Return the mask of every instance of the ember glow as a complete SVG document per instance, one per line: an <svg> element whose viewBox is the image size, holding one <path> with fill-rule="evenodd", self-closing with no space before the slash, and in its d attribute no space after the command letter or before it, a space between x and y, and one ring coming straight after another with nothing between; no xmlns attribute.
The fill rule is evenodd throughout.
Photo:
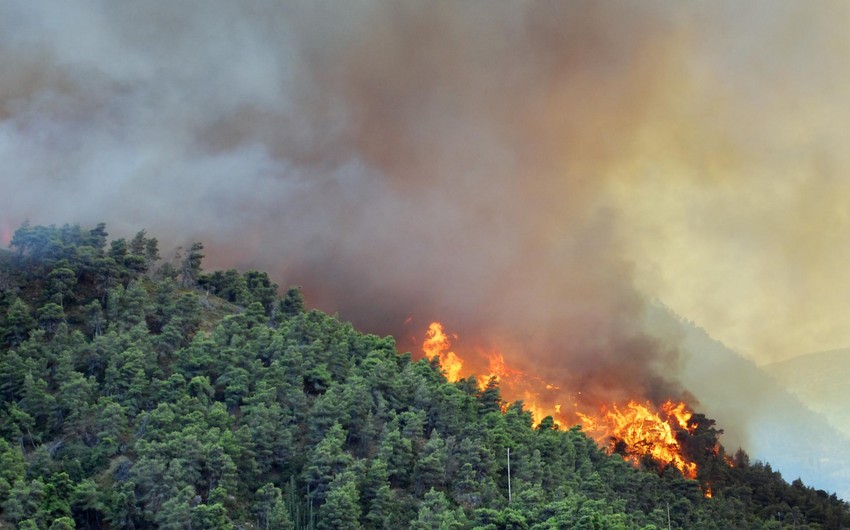
<svg viewBox="0 0 850 530"><path fill-rule="evenodd" d="M509 402L521 400L525 410L531 412L534 424L538 424L549 415L559 424L569 425L581 424L583 430L609 453L617 452L636 466L648 457L663 466L672 465L687 478L696 479L697 466L683 455L677 434L692 433L695 426L690 423L693 414L684 402L667 401L657 408L647 401L641 403L633 399L624 404L601 403L597 410L580 410L577 401L570 399L569 392L532 374L524 372L508 364L501 353L494 351L489 353L477 352L477 356L485 358L489 372L479 379L479 387L483 390L491 379L495 378L499 383L502 398ZM438 360L448 381L454 382L473 373L468 369L464 370L465 360L453 351L450 339L439 322L431 322L421 348L426 358ZM561 401L567 402L568 416Z"/></svg>

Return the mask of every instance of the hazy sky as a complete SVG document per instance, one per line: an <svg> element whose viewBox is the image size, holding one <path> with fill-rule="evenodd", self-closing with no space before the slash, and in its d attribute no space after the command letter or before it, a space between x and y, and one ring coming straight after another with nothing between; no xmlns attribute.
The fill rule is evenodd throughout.
<svg viewBox="0 0 850 530"><path fill-rule="evenodd" d="M642 334L637 319L645 303L656 298L759 363L809 352L850 346L850 266L850 126L850 4L841 1L661 2L403 2L309 2L197 0L135 2L0 0L0 233L4 239L26 218L38 224L106 221L113 234L130 235L140 228L175 245L199 239L207 244L209 266L259 267L272 271L280 284L303 284L309 303L340 314L368 331L420 334L434 318L484 347L496 345L526 362L552 366L557 377L611 392L624 382L605 380L609 370L643 367L627 389L652 394L675 386L674 345L657 344Z"/></svg>

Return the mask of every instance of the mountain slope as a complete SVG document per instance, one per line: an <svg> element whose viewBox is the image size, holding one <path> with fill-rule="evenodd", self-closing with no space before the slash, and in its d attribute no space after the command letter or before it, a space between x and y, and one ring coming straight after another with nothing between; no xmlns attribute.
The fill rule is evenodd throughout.
<svg viewBox="0 0 850 530"><path fill-rule="evenodd" d="M689 480L667 463L646 459L637 467L604 452L578 428L559 430L549 418L536 427L521 403L505 404L495 383L482 388L472 379L449 383L438 365L397 352L393 338L362 334L336 318L305 307L297 288L282 294L263 272L201 271L201 245L193 245L180 264L158 264L156 242L141 232L131 241L107 241L104 227L26 227L13 263L12 285L0 297L0 525L40 530L137 528L208 529L259 528L327 530L338 529L448 528L478 530L580 528L772 528L776 517L810 528L850 527L850 507L835 497L797 482L788 485L768 464L750 464L745 453L726 459L710 420L702 416L676 434L687 456L698 465L697 480Z"/></svg>
<svg viewBox="0 0 850 530"><path fill-rule="evenodd" d="M843 499L850 499L850 438L833 427L823 415L808 407L803 401L780 385L764 370L710 336L706 331L683 319L661 306L650 308L646 324L658 336L675 343L682 349L679 370L683 385L699 400L699 409L717 420L726 429L722 441L727 447L744 447L754 458L769 462L788 479L801 478L807 483L838 493Z"/></svg>
<svg viewBox="0 0 850 530"><path fill-rule="evenodd" d="M846 436L850 436L850 371L850 348L803 355L792 359L762 366L762 369L773 377L785 388L792 392L811 409L823 415L831 425Z"/></svg>

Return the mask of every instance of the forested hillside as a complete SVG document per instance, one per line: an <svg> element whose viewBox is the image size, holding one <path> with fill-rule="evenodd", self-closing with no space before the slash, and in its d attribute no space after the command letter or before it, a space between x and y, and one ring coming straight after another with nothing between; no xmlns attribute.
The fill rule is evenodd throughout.
<svg viewBox="0 0 850 530"><path fill-rule="evenodd" d="M849 506L830 494L785 481L766 464L749 462L743 451L729 458L719 446L714 422L696 414L697 429L681 443L699 467L697 480L688 480L664 462L645 461L641 469L603 451L577 427L562 429L546 418L536 426L521 403L503 403L496 380L482 387L472 378L448 384L438 365L397 352L393 339L358 333L351 325L305 306L297 287L281 291L264 272L202 271L203 245L195 244L163 264L156 239L141 231L132 240L109 239L105 226L23 226L14 234L11 251L0 254L0 528L57 529L169 528L174 529L365 529L840 528L850 528Z"/></svg>

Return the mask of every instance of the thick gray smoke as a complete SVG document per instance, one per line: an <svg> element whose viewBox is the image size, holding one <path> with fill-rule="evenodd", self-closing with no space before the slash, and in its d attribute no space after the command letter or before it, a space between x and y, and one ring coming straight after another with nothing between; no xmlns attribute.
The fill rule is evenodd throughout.
<svg viewBox="0 0 850 530"><path fill-rule="evenodd" d="M269 269L280 284L301 284L311 305L339 313L365 331L395 334L403 349L413 349L432 319L463 337L457 347L500 349L510 363L545 376L590 403L637 397L680 397L676 344L656 341L641 328L646 300L655 296L765 360L779 340L771 331L796 321L803 327L793 347L809 348L814 330L839 343L847 326L805 322L793 308L809 291L824 294L824 308L844 307L834 281L807 279L805 292L770 287L822 270L847 283L846 251L823 229L831 223L850 224L843 211L850 186L835 173L849 166L847 134L832 133L832 103L847 96L845 8L821 2L802 14L794 2L765 3L574 2L281 2L277 0L165 0L141 2L0 0L0 229L5 242L18 223L106 222L113 235L130 235L141 228L174 246L201 239L208 248L207 266ZM775 326L750 337L740 330L762 317ZM817 210L816 225L802 222ZM758 280L773 281L752 292Z"/></svg>
<svg viewBox="0 0 850 530"><path fill-rule="evenodd" d="M310 301L373 331L404 335L403 321L410 315L420 334L433 318L477 341L495 341L509 358L521 352L557 380L596 401L669 392L655 373L659 350L635 325L642 304L622 255L616 210L603 194L607 165L626 147L641 120L642 99L651 96L657 72L668 68L663 52L657 56L656 32L670 32L669 22L656 9L625 4L616 8L591 2L541 8L519 3L492 9L480 2L303 4L168 1L127 6L108 2L77 2L58 9L45 3L5 2L3 62L13 65L3 77L3 180L11 183L15 199L3 213L8 220L107 222L118 231L146 227L150 232L206 241L213 264L269 267L281 282L303 284Z"/></svg>

